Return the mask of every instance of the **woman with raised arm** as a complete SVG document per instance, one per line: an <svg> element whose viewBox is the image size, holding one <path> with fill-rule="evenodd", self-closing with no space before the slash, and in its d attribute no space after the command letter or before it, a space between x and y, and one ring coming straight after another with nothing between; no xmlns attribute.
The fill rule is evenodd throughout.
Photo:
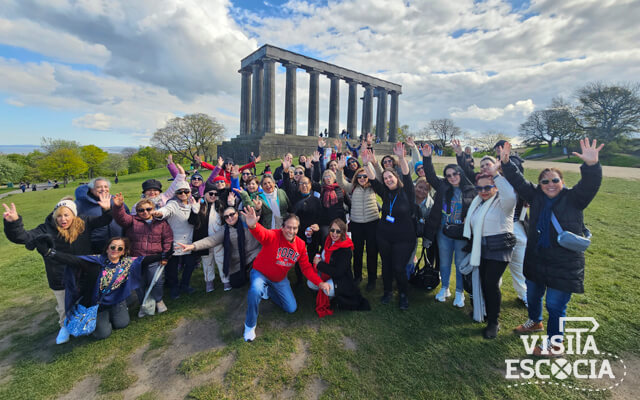
<svg viewBox="0 0 640 400"><path fill-rule="evenodd" d="M149 200L153 202L156 209L164 206L169 199L173 198L176 189L180 183L185 181L186 175L183 167L179 164L174 164L171 153L167 157L167 167L174 178L168 189L164 192L162 192L162 183L155 179L148 179L142 183L142 194L141 198ZM131 214L134 215L137 205L132 208Z"/></svg>
<svg viewBox="0 0 640 400"><path fill-rule="evenodd" d="M350 220L349 227L354 246L353 255L353 273L356 284L362 281L363 259L365 244L367 253L367 272L368 276L367 291L375 289L377 277L378 252L376 235L377 227L380 217L376 195L368 176L364 168L359 168L355 173L351 182L346 182L340 168L337 177L337 182L346 193L350 194L351 200ZM376 170L380 170L380 166L378 165L372 152L365 148L361 152L363 162L365 166L372 165ZM339 165L344 166L344 155L339 160Z"/></svg>
<svg viewBox="0 0 640 400"><path fill-rule="evenodd" d="M454 164L446 165L443 172L445 178L439 178L435 172L431 157L433 149L429 144L422 147L424 167L427 181L436 191L433 207L425 226L424 237L428 240L436 239L438 244L439 264L442 286L435 299L440 302L445 302L450 295L449 284L453 259L455 255L456 273L456 294L453 305L462 308L465 300L463 283L463 279L458 267L461 263L464 256L463 251L467 241L463 238L463 226L468 209L476 194L474 186L468 180L460 167Z"/></svg>
<svg viewBox="0 0 640 400"><path fill-rule="evenodd" d="M547 324L547 333L550 340L534 350L535 355L547 355L551 352L557 355L563 338L563 330L560 324L560 318L566 316L566 309L572 293L584 293L585 253L562 247L557 240L559 233L556 227L556 222L561 230L580 236L584 235L584 211L598 192L602 179L602 169L599 162L599 152L604 145L597 146L596 140L590 143L589 138L580 140L581 152L572 154L582 159L581 180L571 188L565 187L561 170L546 167L539 175L537 184L533 184L524 178L510 158L511 145L506 142L500 152L503 172L520 197L530 204L530 222L527 234L527 245L524 262L524 274L526 279L528 303L528 320L514 330L518 333L524 334L543 330L542 315L543 298L546 291L546 306L549 316Z"/></svg>
<svg viewBox="0 0 640 400"><path fill-rule="evenodd" d="M91 232L95 229L108 225L112 221L111 210L111 196L107 192L100 195L98 203L102 210L102 215L93 217L81 217L77 215L77 207L72 197L64 197L56 205L52 213L47 216L44 223L31 230L24 230L22 217L18 215L15 204L11 203L10 207L4 204L4 230L8 240L18 244L24 244L27 249L31 250L35 249L35 238L47 234L53 238L55 246L62 251L72 254L92 254ZM44 263L49 286L52 290L57 302L56 308L60 330L56 339L56 344L66 343L69 339L69 331L64 327L65 311L69 304L65 304L64 276L66 264L45 258ZM87 282L93 282L95 277L88 274L79 272L76 278L85 295L91 287Z"/></svg>
<svg viewBox="0 0 640 400"><path fill-rule="evenodd" d="M414 224L414 188L408 164L405 158L404 146L399 142L394 147L394 153L398 158L402 174L401 178L394 169L385 169L382 173L383 183L375 179L375 172L372 166L368 165L367 174L375 191L383 200L382 215L377 227L377 245L382 261L382 273L384 288L384 294L380 301L384 304L388 304L392 298L392 288L394 277L396 281L399 294L399 306L401 310L407 310L409 305L407 292L408 286L406 268L416 243L416 234Z"/></svg>
<svg viewBox="0 0 640 400"><path fill-rule="evenodd" d="M45 260L50 260L70 266L75 270L89 273L95 280L87 282L89 294L81 297L75 289L76 282L73 278L73 274L66 274L67 281L66 286L67 296L72 304L78 303L86 307L90 307L99 304L96 320L96 324L93 336L98 339L108 338L114 329L122 329L129 325L130 319L127 304L127 299L133 291L143 286L142 270L147 268L151 264L160 262L170 256L170 253L136 257L129 257L129 239L121 237L114 237L109 240L104 251L101 255L91 255L77 256L62 252L55 248L53 242L49 236L45 235L37 238L37 249Z"/></svg>

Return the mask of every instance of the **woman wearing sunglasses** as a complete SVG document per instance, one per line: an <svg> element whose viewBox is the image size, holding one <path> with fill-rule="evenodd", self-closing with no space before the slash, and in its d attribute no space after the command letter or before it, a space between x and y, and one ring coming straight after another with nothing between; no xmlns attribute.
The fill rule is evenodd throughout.
<svg viewBox="0 0 640 400"><path fill-rule="evenodd" d="M349 228L351 232L354 247L353 254L353 273L356 283L362 282L363 258L365 243L367 254L367 274L368 278L367 291L375 289L378 269L377 264L378 253L376 235L377 227L380 216L375 192L364 168L357 168L351 182L347 182L341 172L343 168L338 168L337 181L341 188L351 196L351 203ZM360 152L365 166L371 164L376 171L376 175L383 173L371 150L365 149ZM339 166L344 167L344 157L339 157Z"/></svg>
<svg viewBox="0 0 640 400"><path fill-rule="evenodd" d="M562 230L570 232L580 236L584 234L584 217L583 212L598 192L602 179L602 169L599 163L599 152L604 145L597 146L596 139L591 142L587 138L580 140L581 153L572 153L584 161L581 167L581 180L571 188L564 187L562 172L554 168L546 168L540 173L537 185L527 181L509 158L511 146L508 142L504 143L501 153L502 168L506 177L520 196L530 204L530 222L527 234L527 247L525 252L524 273L526 279L528 303L528 320L514 330L521 334L543 330L542 315L543 298L546 291L546 306L549 316L547 323L547 333L552 340L533 350L536 355L549 355L548 351L557 351L558 343L562 342L563 329L560 325L560 318L566 316L566 309L572 293L584 293L584 280L585 258L584 253L570 250L560 246L557 241L558 234L551 219L555 216Z"/></svg>
<svg viewBox="0 0 640 400"><path fill-rule="evenodd" d="M153 201L149 199L140 200L135 207L136 215L128 215L124 209L124 199L122 193L114 195L112 212L114 220L126 231L126 235L131 244L130 255L134 257L139 257L161 253L167 254L172 249L173 239L173 232L167 221L153 218L152 213L156 209ZM138 292L138 296L141 302L157 271L162 265L166 265L168 257L159 262L151 264L143 272L143 281ZM164 313L168 309L163 301L164 276L160 275L149 295L155 300L157 313ZM147 315L140 310L139 317Z"/></svg>
<svg viewBox="0 0 640 400"><path fill-rule="evenodd" d="M221 276L228 277L229 285L233 288L239 288L245 285L248 280L247 275L253 261L261 249L261 245L251 234L245 222L239 217L239 213L235 207L227 207L222 213L222 218L224 222L224 228L216 232L212 235L194 242L190 245L182 244L177 245L184 251L203 251L220 245L224 246L223 257L223 261L221 265Z"/></svg>
<svg viewBox="0 0 640 400"><path fill-rule="evenodd" d="M72 197L64 197L56 205L53 211L42 224L31 230L25 230L22 218L17 212L14 203L10 207L4 204L4 230L8 240L18 244L24 244L27 249L31 250L35 248L35 238L44 234L51 236L54 240L55 246L62 251L73 254L92 254L91 234L94 229L108 225L112 221L111 210L111 196L107 193L101 193L98 203L102 210L102 216L78 216L76 205ZM49 286L52 290L57 302L56 308L60 329L56 340L56 344L66 343L69 339L69 333L63 324L65 316L65 286L63 277L67 264L46 258L44 260L46 274ZM81 282L90 282L93 278L86 273L78 272L76 278ZM83 288L89 288L89 285L79 285Z"/></svg>
<svg viewBox="0 0 640 400"><path fill-rule="evenodd" d="M445 178L439 178L435 172L431 156L434 148L427 144L422 147L423 159L423 164L427 181L436 191L434 198L434 205L425 226L425 231L423 235L423 246L426 240L433 242L434 237L438 244L439 264L442 286L435 299L440 302L445 302L451 295L449 287L453 259L455 255L456 273L456 293L453 305L462 308L465 300L462 274L460 273L458 268L464 256L463 249L467 241L462 236L464 223L468 209L476 194L474 186L466 177L459 166L454 164L446 165L443 172Z"/></svg>
<svg viewBox="0 0 640 400"><path fill-rule="evenodd" d="M174 246L175 254L168 262L165 269L165 277L166 283L170 290L171 297L175 299L178 298L181 292L188 294L193 293L194 289L190 287L190 279L197 262L197 257L189 252L185 252L175 246L176 243L191 244L193 236L193 225L189 223L189 219L191 212L198 213L200 206L200 202L196 201L191 195L191 189L187 183L183 182L178 187L175 193L175 198L169 201L164 207L152 212L152 217L167 220L173 232ZM183 266L182 280L179 282L178 278L178 270L179 264Z"/></svg>
<svg viewBox="0 0 640 400"><path fill-rule="evenodd" d="M114 237L109 240L105 249L101 255L90 255L76 256L62 252L55 248L53 241L50 236L44 235L37 239L37 249L44 258L70 266L75 270L89 272L95 279L86 283L90 289L88 295L80 297L79 293L80 287L72 274L65 274L65 286L69 305L79 303L86 307L90 307L99 304L93 336L97 339L107 338L111 334L113 329L122 329L129 325L130 319L127 304L127 299L133 291L143 286L142 271L151 264L160 262L164 255L158 254L141 257L129 257L129 239L122 237ZM165 254L166 258L171 255Z"/></svg>
<svg viewBox="0 0 640 400"><path fill-rule="evenodd" d="M515 244L515 237L513 233L513 216L516 203L516 194L507 180L503 177L497 174L498 165L494 165L491 169L487 170L488 174L481 174L476 177L476 188L477 195L470 205L464 227L464 236L472 241L472 249L470 257L470 264L475 267L479 267L479 274L486 311L487 325L483 332L483 338L488 339L494 339L499 329L498 321L501 302L500 280L511 258L512 250ZM479 303L475 301L474 306Z"/></svg>

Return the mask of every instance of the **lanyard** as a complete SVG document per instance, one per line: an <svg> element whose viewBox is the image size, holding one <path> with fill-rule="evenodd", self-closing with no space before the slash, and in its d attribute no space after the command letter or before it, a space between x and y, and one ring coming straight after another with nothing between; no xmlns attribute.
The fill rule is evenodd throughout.
<svg viewBox="0 0 640 400"><path fill-rule="evenodd" d="M398 194L397 192L393 200L390 204L389 210L389 214L387 215L391 215L392 214L392 210L398 195Z"/></svg>

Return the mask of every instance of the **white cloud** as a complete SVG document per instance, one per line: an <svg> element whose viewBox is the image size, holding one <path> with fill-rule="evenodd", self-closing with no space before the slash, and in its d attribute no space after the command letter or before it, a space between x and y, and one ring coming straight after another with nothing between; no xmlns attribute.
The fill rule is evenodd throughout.
<svg viewBox="0 0 640 400"><path fill-rule="evenodd" d="M502 108L492 107L486 108L482 108L474 104L469 106L464 110L454 108L450 110L450 115L455 118L472 119L477 119L487 121L491 121L501 117L508 113L521 114L522 116L526 116L535 110L535 105L531 99L518 101L514 104L509 104Z"/></svg>
<svg viewBox="0 0 640 400"><path fill-rule="evenodd" d="M93 130L103 131L107 131L111 130L112 124L112 117L101 113L96 113L92 114L87 114L81 117L73 119L72 124L77 127L85 128Z"/></svg>

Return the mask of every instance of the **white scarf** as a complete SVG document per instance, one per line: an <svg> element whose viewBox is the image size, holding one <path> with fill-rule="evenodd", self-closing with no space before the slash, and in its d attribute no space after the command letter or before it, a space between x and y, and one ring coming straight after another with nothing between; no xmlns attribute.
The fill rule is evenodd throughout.
<svg viewBox="0 0 640 400"><path fill-rule="evenodd" d="M488 200L483 202L482 198L478 195L474 198L467 213L467 218L465 219L463 236L469 239L472 239L472 248L470 264L475 267L480 266L481 252L482 230L485 216L496 198L497 194ZM474 215L479 206L480 207L478 216ZM471 222L472 218L474 221L473 227L471 227Z"/></svg>

